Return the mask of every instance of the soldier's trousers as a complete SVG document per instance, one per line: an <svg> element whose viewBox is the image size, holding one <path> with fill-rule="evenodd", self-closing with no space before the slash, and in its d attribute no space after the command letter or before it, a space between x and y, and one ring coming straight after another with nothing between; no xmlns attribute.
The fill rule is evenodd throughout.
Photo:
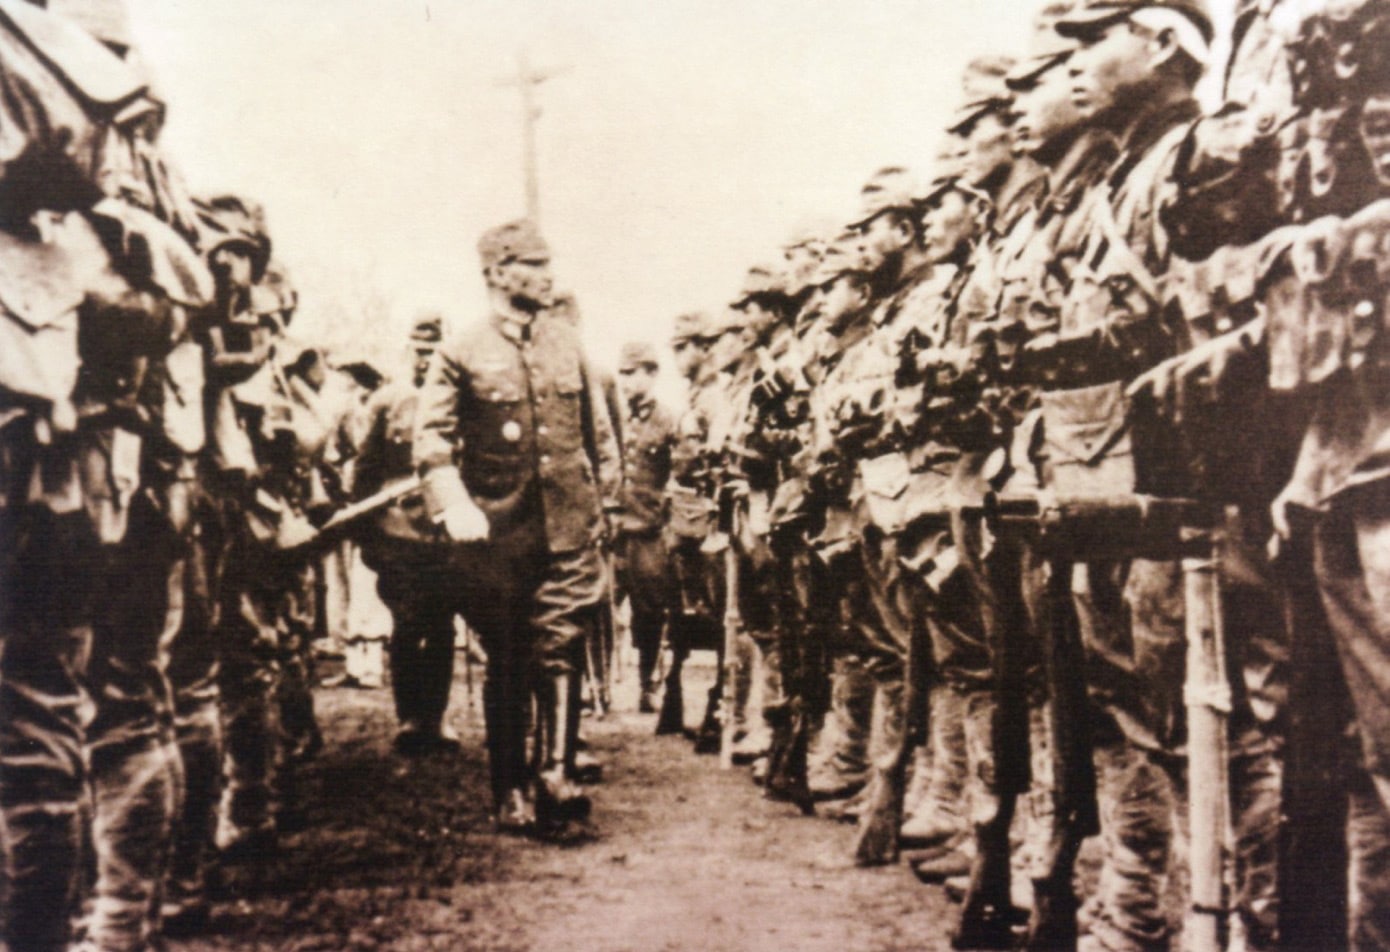
<svg viewBox="0 0 1390 952"><path fill-rule="evenodd" d="M739 615L744 638L743 653L738 667L739 677L733 710L740 725L763 741L770 741L771 727L766 721L765 712L782 704L784 700L780 658L781 600L778 596L778 573L773 553L766 539L760 537L752 540L747 547L735 545L739 575ZM752 697L761 698L760 710L748 711ZM760 683L755 686L752 679L760 676Z"/></svg>
<svg viewBox="0 0 1390 952"><path fill-rule="evenodd" d="M1349 946L1356 951L1390 949L1390 488L1383 480L1348 498L1338 498L1316 528L1314 544L1314 567L1327 618L1337 644L1348 690L1352 700L1360 741L1363 775L1353 783L1348 842L1351 859Z"/></svg>
<svg viewBox="0 0 1390 952"><path fill-rule="evenodd" d="M178 511L185 513L191 480L177 479L148 487L134 499L126 538L107 552L108 564L96 609L93 652L87 678L96 713L86 735L93 803L93 841L98 869L87 940L100 949L117 951L141 949L159 930L159 914L168 870L173 830L183 790L182 763L175 740L173 695L166 675L167 652L182 625L184 564L188 554L186 517L169 515L169 496L179 494Z"/></svg>
<svg viewBox="0 0 1390 952"><path fill-rule="evenodd" d="M0 508L0 711L0 813L3 817L4 880L0 885L0 936L12 952L61 952L66 949L78 889L86 776L84 746L92 709L83 681L93 635L92 600L103 562L101 546L84 510L58 515L42 505L20 503Z"/></svg>
<svg viewBox="0 0 1390 952"><path fill-rule="evenodd" d="M392 615L393 629L389 647L393 696L398 724L432 733L439 731L448 706L453 676L454 618L458 608L457 580L449 564L447 546L380 535L363 544L363 559L377 574L377 591Z"/></svg>
<svg viewBox="0 0 1390 952"><path fill-rule="evenodd" d="M1109 684L1104 704L1122 733L1104 740L1097 758L1104 862L1092 931L1107 949L1126 952L1168 948L1170 925L1162 907L1182 799L1183 764L1173 752L1181 723L1184 642L1182 580L1176 564L1135 560L1124 578L1097 571L1077 590L1088 647L1109 657L1092 657L1096 683ZM1278 918L1276 855L1278 846L1282 776L1277 719L1280 692L1256 681L1282 681L1277 646L1281 618L1253 580L1241 583L1223 571L1228 663L1238 679L1233 685L1234 709L1229 720L1231 816L1237 839L1235 906L1252 949L1273 948ZM1108 590L1109 579L1121 582L1122 590ZM1275 707L1260 717L1261 707ZM1237 552L1224 557L1229 565Z"/></svg>
<svg viewBox="0 0 1390 952"><path fill-rule="evenodd" d="M181 624L169 650L167 671L174 695L175 735L183 767L182 807L175 824L168 894L172 910L205 904L206 876L213 852L218 808L223 786L223 741L219 681L221 651L217 641L217 594L225 548L225 530L219 510L205 494L194 507L193 535L182 569L182 586L176 590L182 597Z"/></svg>
<svg viewBox="0 0 1390 952"><path fill-rule="evenodd" d="M287 673L302 663L303 646L312 632L312 613L305 613L304 591L311 582L306 561L300 556L278 552L255 541L238 523L241 515L232 510L228 521L232 537L220 586L217 636L222 655L218 679L222 703L226 785L219 817L218 846L224 849L252 834L271 834L281 816L296 809L291 741L302 737L303 691L298 685L285 686ZM302 720L295 735L286 731L282 719L286 711Z"/></svg>
<svg viewBox="0 0 1390 952"><path fill-rule="evenodd" d="M525 755L531 700L547 679L578 674L582 670L584 643L603 597L603 572L597 548L591 545L573 552L553 553L547 549L543 525L535 517L493 541L458 545L453 555L462 615L479 637L488 656L484 703L492 791L499 804L510 789L526 787L532 775Z"/></svg>
<svg viewBox="0 0 1390 952"><path fill-rule="evenodd" d="M861 813L856 858L862 864L886 863L896 858L897 831L901 824L906 770L910 751L907 744L907 717L910 704L907 680L914 644L922 645L915 631L917 607L898 556L897 539L868 524L863 531L842 581L841 624L866 658L866 668L874 686L870 736L870 784L867 809Z"/></svg>
<svg viewBox="0 0 1390 952"><path fill-rule="evenodd" d="M619 590L628 597L631 610L631 629L633 645L639 656L639 676L642 689L648 688L657 664L663 631L676 594L670 557L659 529L646 533L626 533L621 536L615 550L615 566Z"/></svg>

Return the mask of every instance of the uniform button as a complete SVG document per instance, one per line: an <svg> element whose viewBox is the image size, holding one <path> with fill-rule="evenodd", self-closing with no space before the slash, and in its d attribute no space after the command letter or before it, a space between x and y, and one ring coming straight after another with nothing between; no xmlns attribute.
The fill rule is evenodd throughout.
<svg viewBox="0 0 1390 952"><path fill-rule="evenodd" d="M541 455L539 460L542 465L548 465L550 462L550 455Z"/></svg>
<svg viewBox="0 0 1390 952"><path fill-rule="evenodd" d="M549 432L548 426L542 424L537 427L537 431L538 435L543 436L547 435Z"/></svg>

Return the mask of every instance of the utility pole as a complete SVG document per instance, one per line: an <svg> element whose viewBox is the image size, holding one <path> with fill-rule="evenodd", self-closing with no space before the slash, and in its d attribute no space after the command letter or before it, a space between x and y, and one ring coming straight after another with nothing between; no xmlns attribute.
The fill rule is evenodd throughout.
<svg viewBox="0 0 1390 952"><path fill-rule="evenodd" d="M518 54L518 66L516 76L497 81L498 86L519 89L521 95L523 143L523 168L527 217L539 225L540 218L538 168L536 144L536 124L542 113L536 102L536 90L544 82L569 71L570 67L563 67L547 70L531 69L525 52L521 50Z"/></svg>

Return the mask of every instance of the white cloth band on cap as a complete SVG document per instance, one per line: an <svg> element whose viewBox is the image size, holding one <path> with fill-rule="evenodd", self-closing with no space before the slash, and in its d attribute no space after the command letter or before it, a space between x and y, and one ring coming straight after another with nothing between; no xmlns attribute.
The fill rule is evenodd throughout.
<svg viewBox="0 0 1390 952"><path fill-rule="evenodd" d="M1211 48L1201 31L1191 19L1179 11L1162 7L1149 6L1134 10L1129 16L1130 20L1156 33L1167 30L1172 32L1177 42L1196 62L1205 67L1211 62Z"/></svg>

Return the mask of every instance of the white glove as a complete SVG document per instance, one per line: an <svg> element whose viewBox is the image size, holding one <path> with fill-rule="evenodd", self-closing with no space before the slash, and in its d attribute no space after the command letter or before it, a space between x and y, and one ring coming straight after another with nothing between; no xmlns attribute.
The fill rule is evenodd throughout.
<svg viewBox="0 0 1390 952"><path fill-rule="evenodd" d="M452 505L443 512L440 519L450 539L456 542L473 542L487 540L490 528L486 514L469 499Z"/></svg>

